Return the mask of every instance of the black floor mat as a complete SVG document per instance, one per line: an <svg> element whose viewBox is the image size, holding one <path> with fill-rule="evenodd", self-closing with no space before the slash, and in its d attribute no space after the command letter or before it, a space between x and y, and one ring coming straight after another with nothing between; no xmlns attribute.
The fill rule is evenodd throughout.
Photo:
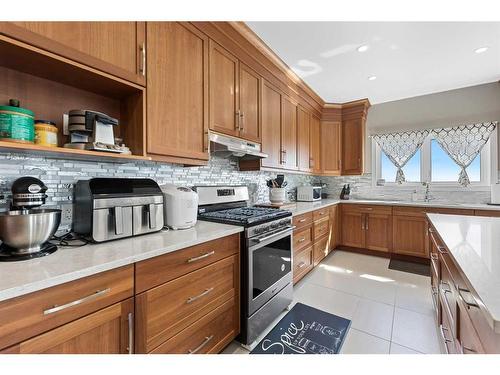
<svg viewBox="0 0 500 375"><path fill-rule="evenodd" d="M391 259L389 265L389 269L416 274L418 275L430 277L430 265L420 263L412 262L405 261L396 259Z"/></svg>
<svg viewBox="0 0 500 375"><path fill-rule="evenodd" d="M275 326L260 342L252 351L251 354L338 354L340 351L345 338L351 324L350 320L323 311L301 303L296 303L293 307Z"/></svg>

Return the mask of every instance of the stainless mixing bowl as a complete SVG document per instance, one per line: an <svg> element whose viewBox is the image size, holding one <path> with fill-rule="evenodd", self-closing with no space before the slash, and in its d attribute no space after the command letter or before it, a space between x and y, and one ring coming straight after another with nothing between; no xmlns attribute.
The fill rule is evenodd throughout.
<svg viewBox="0 0 500 375"><path fill-rule="evenodd" d="M32 210L12 211L0 213L0 240L12 248L19 254L26 254L38 252L42 244L48 241L57 230L59 226L61 218L61 210L55 209L30 209Z"/></svg>

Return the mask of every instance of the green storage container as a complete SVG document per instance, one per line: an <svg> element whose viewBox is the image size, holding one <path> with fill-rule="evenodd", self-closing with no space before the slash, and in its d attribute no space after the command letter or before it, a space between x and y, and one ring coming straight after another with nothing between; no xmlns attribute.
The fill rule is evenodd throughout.
<svg viewBox="0 0 500 375"><path fill-rule="evenodd" d="M0 140L23 143L34 143L35 134L34 125L34 113L28 109L12 106L0 106Z"/></svg>

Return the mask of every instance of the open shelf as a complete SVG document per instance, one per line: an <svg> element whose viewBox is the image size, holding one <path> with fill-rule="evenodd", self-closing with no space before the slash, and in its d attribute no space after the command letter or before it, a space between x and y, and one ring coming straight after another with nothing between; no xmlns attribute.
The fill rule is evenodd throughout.
<svg viewBox="0 0 500 375"><path fill-rule="evenodd" d="M146 156L132 155L128 155L106 152L82 150L59 147L49 147L32 144L25 144L12 142L0 141L0 150L10 152L23 153L50 157L64 159L89 160L98 160L118 162L125 162L145 160L151 160L151 158Z"/></svg>
<svg viewBox="0 0 500 375"><path fill-rule="evenodd" d="M55 148L36 145L0 141L0 150L14 152L35 154L55 158L67 159L127 161L136 160L152 160L145 154L145 123L146 97L145 88L136 84L97 70L74 61L0 34L0 105L5 105L10 98L19 99L21 106L35 112L35 119L54 121L58 129L58 146L68 142L68 136L63 135L63 114L75 109L85 109L105 113L119 120L119 125L115 127L115 137L121 137L133 155L126 155L104 152L70 149L59 147Z"/></svg>

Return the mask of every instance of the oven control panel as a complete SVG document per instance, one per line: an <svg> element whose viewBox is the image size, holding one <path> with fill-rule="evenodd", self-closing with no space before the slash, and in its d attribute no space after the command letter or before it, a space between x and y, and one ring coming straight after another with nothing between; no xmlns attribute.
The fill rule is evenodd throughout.
<svg viewBox="0 0 500 375"><path fill-rule="evenodd" d="M292 228L292 220L290 216L286 218L280 219L265 223L252 227L246 229L247 233L247 238L260 237L264 237L273 233L278 232L286 228Z"/></svg>

